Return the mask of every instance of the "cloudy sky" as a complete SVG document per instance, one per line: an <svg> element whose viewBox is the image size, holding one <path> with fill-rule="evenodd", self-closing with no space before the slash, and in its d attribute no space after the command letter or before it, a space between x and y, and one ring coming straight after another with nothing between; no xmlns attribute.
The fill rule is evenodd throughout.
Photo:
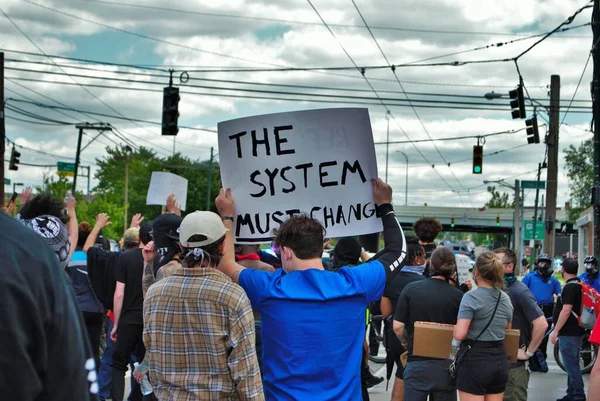
<svg viewBox="0 0 600 401"><path fill-rule="evenodd" d="M105 147L123 143L123 137L138 146L150 147L162 156L172 154L173 140L160 136L162 89L168 82L168 69L176 70L173 83L181 87L180 119L176 150L192 158L206 160L217 143L217 122L256 114L328 107L369 107L375 143L385 142L389 122L390 141L403 143L389 144L388 180L397 192L396 202L403 203L407 155L408 161L409 204L480 207L489 199L483 180L534 179L537 165L544 160L545 144L527 145L525 131L486 137L483 175L471 175L471 155L476 136L525 128L524 120L512 120L506 94L520 82L514 62L462 63L516 57L542 37L530 37L553 30L587 2L580 0L462 0L376 0L245 0L213 1L181 0L175 3L164 0L3 0L0 5L0 45L6 56L7 138L19 144L23 163L50 165L75 159L76 127L60 123L109 122L119 131L100 136L82 152L82 164L95 167L95 159L103 156ZM591 106L589 88L592 72L591 60L582 76L592 42L591 9L584 10L566 27L574 29L554 34L519 59L518 64L530 96L540 105L548 105L550 75L561 75L561 111L559 182L559 205L568 200L568 182L564 173L562 149L590 137ZM41 185L43 174L52 175L56 169L21 166L18 172L7 172L7 178L30 185ZM386 175L386 145L376 144L379 175ZM546 133L547 110L537 107L541 138ZM485 100L485 93L503 94L503 99ZM84 138L84 144L97 135L89 130ZM565 113L580 81L572 109ZM318 70L314 67L346 67L338 70ZM534 192L527 193L527 204L533 204ZM466 136L471 138L442 141L438 139ZM365 67L364 78L355 66ZM310 68L306 71L292 71L288 68ZM434 138L435 142L412 142ZM528 116L534 112L528 101Z"/></svg>

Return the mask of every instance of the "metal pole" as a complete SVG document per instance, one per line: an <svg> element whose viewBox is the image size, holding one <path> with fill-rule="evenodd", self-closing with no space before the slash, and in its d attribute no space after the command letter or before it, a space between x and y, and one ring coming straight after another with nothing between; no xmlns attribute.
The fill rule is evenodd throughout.
<svg viewBox="0 0 600 401"><path fill-rule="evenodd" d="M213 169L213 161L214 157L213 153L214 149L215 148L211 147L210 162L208 174L208 183L207 194L207 198L206 211L210 210L211 198L212 181Z"/></svg>
<svg viewBox="0 0 600 401"><path fill-rule="evenodd" d="M535 243L537 227L538 201L539 203L539 185L542 165L540 162L538 165L538 173L537 180L538 184L536 190L536 194L534 210L533 225L533 231L532 235L533 245L534 245L532 250L530 264L533 264L536 258L536 250Z"/></svg>
<svg viewBox="0 0 600 401"><path fill-rule="evenodd" d="M128 174L129 160L129 156L127 153L125 156L125 179L124 206L124 232L128 227L128 180L129 182Z"/></svg>
<svg viewBox="0 0 600 401"><path fill-rule="evenodd" d="M521 202L520 195L520 184L519 180L515 180L515 205L513 227L514 235L513 239L515 255L520 255L520 251L521 247L520 240L521 237L520 232L520 206ZM518 267L516 272L518 276L521 272L520 261L523 259L519 259L517 266Z"/></svg>
<svg viewBox="0 0 600 401"><path fill-rule="evenodd" d="M386 114L387 126L386 148L386 158L385 179L386 184L388 181L388 172L389 152L389 136L390 116L390 111L388 110Z"/></svg>
<svg viewBox="0 0 600 401"><path fill-rule="evenodd" d="M406 161L405 183L405 206L407 206L408 192L408 173L409 159L406 153L405 153L401 151L397 151L400 153L405 157Z"/></svg>
<svg viewBox="0 0 600 401"><path fill-rule="evenodd" d="M81 145L83 133L83 127L79 128L78 139L76 152L75 163L74 174L72 188L72 193L75 197L78 171L80 161Z"/></svg>
<svg viewBox="0 0 600 401"><path fill-rule="evenodd" d="M593 73L592 93L593 105L594 137L594 189L598 190L600 186L600 46L597 45L600 38L600 0L594 0L591 26L593 32L592 51L594 68ZM597 200L594 209L594 231L593 240L594 238L593 249L590 245L594 255L600 255L600 207Z"/></svg>
<svg viewBox="0 0 600 401"><path fill-rule="evenodd" d="M520 260L522 261L524 257L524 205L525 199L524 188L521 187L520 207L521 211L520 215L521 219L520 224L521 231L520 232Z"/></svg>
<svg viewBox="0 0 600 401"><path fill-rule="evenodd" d="M89 197L90 193L90 181L91 167L89 166L87 166L88 173L87 178L87 194Z"/></svg>
<svg viewBox="0 0 600 401"><path fill-rule="evenodd" d="M176 136L173 136L173 153L172 151L173 156L175 156L176 148Z"/></svg>
<svg viewBox="0 0 600 401"><path fill-rule="evenodd" d="M552 257L554 256L555 222L556 218L557 196L558 160L559 158L559 128L560 122L559 118L560 98L560 76L556 75L551 75L550 94L549 127L547 140L548 158L548 162L546 196L546 210L544 246L544 253L548 254Z"/></svg>

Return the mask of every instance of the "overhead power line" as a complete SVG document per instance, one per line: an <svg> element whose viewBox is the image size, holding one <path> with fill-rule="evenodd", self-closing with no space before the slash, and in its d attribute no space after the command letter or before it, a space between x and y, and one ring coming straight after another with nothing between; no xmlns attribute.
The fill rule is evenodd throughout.
<svg viewBox="0 0 600 401"><path fill-rule="evenodd" d="M120 6L140 8L192 15L197 15L213 17L271 22L282 24L294 24L316 26L321 25L321 22L315 21L303 21L252 16L246 15L239 15L209 12L204 12L188 9L178 9L170 7L163 7L122 2L95 0L83 0L93 3L101 3ZM520 36L522 33L508 32L479 31L441 30L433 29L411 28L405 28L385 26L371 26L371 29L378 30L384 30L406 32L445 34L470 35L485 35L508 36ZM331 23L330 26L335 27L364 29L364 25L342 24ZM570 38L587 38L587 36L566 36Z"/></svg>

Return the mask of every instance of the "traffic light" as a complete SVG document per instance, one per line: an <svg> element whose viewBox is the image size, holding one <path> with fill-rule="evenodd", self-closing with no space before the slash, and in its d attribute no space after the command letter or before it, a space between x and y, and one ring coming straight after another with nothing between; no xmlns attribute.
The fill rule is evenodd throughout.
<svg viewBox="0 0 600 401"><path fill-rule="evenodd" d="M483 154L483 146L479 145L475 145L474 147L473 145L473 166L472 173L475 174L482 174Z"/></svg>
<svg viewBox="0 0 600 401"><path fill-rule="evenodd" d="M535 115L529 119L525 121L527 129L526 128L527 136L527 140L528 144L536 144L540 143L538 127L537 121L537 117Z"/></svg>
<svg viewBox="0 0 600 401"><path fill-rule="evenodd" d="M9 165L9 170L17 171L20 160L21 153L15 150L14 145L11 152L11 155Z"/></svg>
<svg viewBox="0 0 600 401"><path fill-rule="evenodd" d="M509 96L511 100L510 104L512 111L512 119L526 118L525 101L523 94L523 86L519 84L516 89L509 91Z"/></svg>
<svg viewBox="0 0 600 401"><path fill-rule="evenodd" d="M162 125L162 135L175 136L178 132L178 119L179 115L178 108L178 104L180 100L179 91L179 87L164 87L163 94L163 102Z"/></svg>
<svg viewBox="0 0 600 401"><path fill-rule="evenodd" d="M498 215L496 218L496 226L499 227L500 225L500 219Z"/></svg>
<svg viewBox="0 0 600 401"><path fill-rule="evenodd" d="M451 219L451 227L454 228L455 226L455 219L453 216Z"/></svg>

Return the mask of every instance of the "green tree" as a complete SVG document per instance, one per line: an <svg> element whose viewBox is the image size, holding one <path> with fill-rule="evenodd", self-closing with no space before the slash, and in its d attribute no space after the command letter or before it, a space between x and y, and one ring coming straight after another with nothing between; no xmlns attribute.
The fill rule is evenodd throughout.
<svg viewBox="0 0 600 401"><path fill-rule="evenodd" d="M593 143L591 139L582 142L578 148L572 145L564 150L566 174L568 178L570 191L571 207L568 211L568 217L571 222L577 221L582 211L591 205L591 191L593 187L594 180L593 163Z"/></svg>
<svg viewBox="0 0 600 401"><path fill-rule="evenodd" d="M485 207L490 208L514 208L514 202L509 202L509 194L497 191L495 186L488 186L487 189L488 193L490 193L492 197L485 205Z"/></svg>

